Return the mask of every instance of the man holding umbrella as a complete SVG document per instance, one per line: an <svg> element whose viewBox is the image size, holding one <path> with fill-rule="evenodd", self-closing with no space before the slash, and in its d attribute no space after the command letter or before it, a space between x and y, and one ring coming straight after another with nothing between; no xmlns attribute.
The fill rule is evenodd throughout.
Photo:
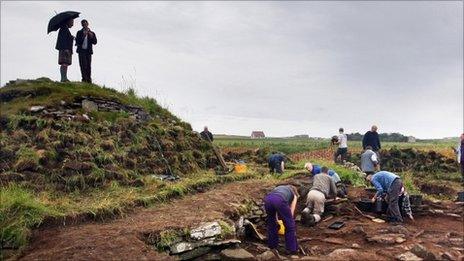
<svg viewBox="0 0 464 261"><path fill-rule="evenodd" d="M69 82L67 75L67 70L68 66L72 64L72 53L74 37L69 30L74 24L74 19L79 16L79 12L70 11L66 11L68 12L63 12L56 15L49 21L48 28L48 33L55 31L59 29L58 36L55 49L59 51L58 63L60 66L61 82Z"/></svg>

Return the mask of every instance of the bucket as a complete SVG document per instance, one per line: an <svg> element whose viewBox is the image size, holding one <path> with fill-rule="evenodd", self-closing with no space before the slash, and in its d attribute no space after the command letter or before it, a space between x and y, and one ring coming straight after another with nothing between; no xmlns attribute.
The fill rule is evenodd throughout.
<svg viewBox="0 0 464 261"><path fill-rule="evenodd" d="M422 195L410 195L409 197L411 206L421 206L422 204Z"/></svg>
<svg viewBox="0 0 464 261"><path fill-rule="evenodd" d="M282 220L278 220L277 222L279 226L278 234L280 235L284 235L285 233L285 227Z"/></svg>
<svg viewBox="0 0 464 261"><path fill-rule="evenodd" d="M241 163L237 163L236 165L235 163L234 170L237 173L245 173L247 171L247 167L246 165Z"/></svg>
<svg viewBox="0 0 464 261"><path fill-rule="evenodd" d="M383 200L381 198L377 198L375 202L375 212L380 213L383 211Z"/></svg>

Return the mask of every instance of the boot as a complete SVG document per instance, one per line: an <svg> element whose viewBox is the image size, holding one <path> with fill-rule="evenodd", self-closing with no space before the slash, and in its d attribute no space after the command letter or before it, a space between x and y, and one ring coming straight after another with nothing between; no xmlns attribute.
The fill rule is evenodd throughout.
<svg viewBox="0 0 464 261"><path fill-rule="evenodd" d="M69 82L69 80L67 78L67 66L61 66L60 69L61 78L61 82Z"/></svg>

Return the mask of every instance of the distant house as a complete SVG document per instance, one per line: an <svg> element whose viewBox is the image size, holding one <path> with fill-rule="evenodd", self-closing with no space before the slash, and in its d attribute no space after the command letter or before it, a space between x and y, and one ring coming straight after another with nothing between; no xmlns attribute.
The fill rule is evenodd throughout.
<svg viewBox="0 0 464 261"><path fill-rule="evenodd" d="M416 142L416 138L413 136L408 136L407 138L407 142L412 143Z"/></svg>
<svg viewBox="0 0 464 261"><path fill-rule="evenodd" d="M265 135L263 131L252 131L251 136L252 139L263 138L265 138Z"/></svg>

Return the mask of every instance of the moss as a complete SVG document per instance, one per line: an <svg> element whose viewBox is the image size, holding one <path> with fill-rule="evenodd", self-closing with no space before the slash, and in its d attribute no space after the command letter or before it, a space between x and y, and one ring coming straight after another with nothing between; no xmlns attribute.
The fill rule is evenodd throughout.
<svg viewBox="0 0 464 261"><path fill-rule="evenodd" d="M235 228L234 226L230 224L225 221L221 220L218 221L218 222L221 228L221 233L220 238L224 239L230 236L236 235L235 234Z"/></svg>

